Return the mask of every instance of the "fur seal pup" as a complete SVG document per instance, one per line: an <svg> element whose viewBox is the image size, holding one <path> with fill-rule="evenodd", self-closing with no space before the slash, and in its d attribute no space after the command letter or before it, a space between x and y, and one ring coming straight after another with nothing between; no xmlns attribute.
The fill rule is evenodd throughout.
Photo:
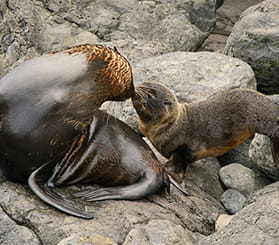
<svg viewBox="0 0 279 245"><path fill-rule="evenodd" d="M117 50L100 45L92 45L86 44L73 47L57 52L52 52L29 60L22 63L0 79L0 169L7 176L19 181L26 182L31 173L46 163L52 162L54 166L60 164L73 145L78 145L79 140L86 135L94 113L105 100L125 100L133 95L134 89L131 67L129 63Z"/></svg>
<svg viewBox="0 0 279 245"><path fill-rule="evenodd" d="M139 119L139 125L142 132L152 143L162 155L169 159L165 166L166 171L180 184L184 180L186 167L188 163L211 156L217 156L223 154L239 145L256 132L262 134L269 136L271 138L273 157L275 162L279 163L279 132L278 128L279 109L278 105L274 104L268 97L254 90L244 89L235 89L212 96L204 101L192 103L179 103L176 97L168 88L161 84L157 83L144 83L136 87L136 92L132 99L134 108L137 112Z"/></svg>
<svg viewBox="0 0 279 245"><path fill-rule="evenodd" d="M111 199L127 199L132 200L142 198L165 188L169 191L169 180L161 165L149 147L141 137L126 124L110 115L101 111L96 111L93 116L93 120L86 133L79 138L70 148L59 163L50 162L33 171L28 181L30 187L35 194L49 204L67 213L85 218L91 218L90 214L84 212L76 208L71 200L66 199L58 193L56 187L74 184L83 184L88 183L102 185L103 188L96 190L90 190L73 195L88 201L97 201Z"/></svg>

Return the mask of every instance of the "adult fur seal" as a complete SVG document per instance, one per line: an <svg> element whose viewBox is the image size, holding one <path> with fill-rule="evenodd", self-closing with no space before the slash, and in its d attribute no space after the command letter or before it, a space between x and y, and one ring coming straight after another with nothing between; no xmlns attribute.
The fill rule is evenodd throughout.
<svg viewBox="0 0 279 245"><path fill-rule="evenodd" d="M269 136L271 138L273 157L276 162L279 163L279 132L278 128L279 107L272 102L268 97L256 91L247 89L236 89L215 95L204 101L193 103L179 103L175 95L166 87L158 83L144 83L136 87L136 92L133 98L133 104L139 116L139 125L142 132L162 154L170 160L166 164L165 168L174 179L180 184L184 180L186 167L188 163L207 157L220 155L236 147L243 142L255 132Z"/></svg>
<svg viewBox="0 0 279 245"><path fill-rule="evenodd" d="M166 187L169 191L169 180L160 163L144 140L127 125L112 116L101 111L96 111L93 116L93 120L86 132L77 141L73 143L68 151L59 163L51 162L44 165L34 171L29 178L29 186L41 199L53 206L65 212L84 218L91 218L90 214L84 213L75 207L71 200L64 199L53 187L66 186L72 184L80 184L89 183L101 185L106 187L96 190L77 193L74 195L88 201L97 201L111 199L138 199L146 196Z"/></svg>
<svg viewBox="0 0 279 245"><path fill-rule="evenodd" d="M0 168L4 174L16 180L26 182L31 173L47 162L51 162L53 166L61 164L67 153L83 139L86 135L94 113L105 100L124 100L132 96L134 92L131 68L127 60L114 49L99 45L92 45L86 44L43 55L24 62L3 77L0 81Z"/></svg>

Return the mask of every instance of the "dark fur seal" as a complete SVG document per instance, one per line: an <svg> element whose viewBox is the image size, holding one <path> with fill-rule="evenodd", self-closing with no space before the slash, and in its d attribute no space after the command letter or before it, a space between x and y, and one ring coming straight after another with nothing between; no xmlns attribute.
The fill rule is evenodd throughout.
<svg viewBox="0 0 279 245"><path fill-rule="evenodd" d="M46 163L51 163L53 167L63 164L65 157L73 147L78 147L81 139L85 138L91 123L93 114L105 100L125 100L133 95L134 90L131 67L126 59L115 50L101 45L92 45L86 44L43 55L24 62L6 75L0 81L0 168L4 174L16 180L26 182L31 173Z"/></svg>
<svg viewBox="0 0 279 245"><path fill-rule="evenodd" d="M273 157L275 162L279 163L279 132L278 128L279 109L278 105L274 104L268 97L256 91L247 89L236 89L215 95L204 101L193 103L179 103L175 95L166 87L158 83L144 83L136 87L136 92L133 98L133 104L138 114L140 128L143 134L148 138L161 154L168 158L165 168L174 179L180 184L184 179L186 167L188 163L207 157L220 155L236 147L256 132L262 134L269 136L271 138Z"/></svg>
<svg viewBox="0 0 279 245"><path fill-rule="evenodd" d="M29 186L39 197L51 205L65 212L84 218L91 218L90 214L84 213L77 209L71 201L60 196L53 187L65 186L73 184L80 184L89 183L101 185L106 187L97 190L84 192L75 194L76 197L80 197L87 201L97 201L111 199L139 199L163 189L166 187L169 191L169 182L168 178L154 154L144 140L127 125L112 116L101 111L94 112L93 120L86 132L72 144L69 150L64 157L59 163L48 163L42 166L33 172L29 178Z"/></svg>

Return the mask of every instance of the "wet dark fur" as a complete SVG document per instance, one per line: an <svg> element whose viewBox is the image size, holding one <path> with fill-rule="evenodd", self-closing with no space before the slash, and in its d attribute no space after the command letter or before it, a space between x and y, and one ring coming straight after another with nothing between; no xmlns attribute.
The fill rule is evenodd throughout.
<svg viewBox="0 0 279 245"><path fill-rule="evenodd" d="M153 144L159 151L163 155L169 159L166 165L166 170L180 183L183 181L187 164L206 157L220 155L236 147L256 132L270 137L272 142L272 148L274 159L278 164L279 143L278 145L279 134L278 125L279 107L272 102L267 96L253 90L245 89L236 89L215 95L204 101L193 103L179 103L175 95L167 88L161 84L155 83L145 83L136 87L136 94L133 98L133 104L138 114L140 128L142 132Z"/></svg>
<svg viewBox="0 0 279 245"><path fill-rule="evenodd" d="M58 163L49 163L34 171L29 178L29 185L36 195L51 205L65 212L84 218L91 218L91 215L75 207L70 200L60 196L55 192L55 187L86 183L98 184L104 186L104 188L74 194L74 195L87 201L97 201L111 199L139 199L144 197L166 187L169 188L169 182L168 178L159 162L151 150L141 137L125 124L112 116L101 111L94 112L93 120L87 131L76 140L65 155L64 159Z"/></svg>

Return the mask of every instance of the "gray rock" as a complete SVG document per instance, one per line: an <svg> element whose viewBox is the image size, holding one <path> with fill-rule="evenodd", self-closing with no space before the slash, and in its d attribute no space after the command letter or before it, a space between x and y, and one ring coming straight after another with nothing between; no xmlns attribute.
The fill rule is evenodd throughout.
<svg viewBox="0 0 279 245"><path fill-rule="evenodd" d="M136 225L134 229L130 231L123 244L124 245L140 245L159 244L170 245L174 244L181 245L187 244L191 245L198 241L194 233L186 229L181 226L169 221L163 220L153 220L146 224L142 224Z"/></svg>
<svg viewBox="0 0 279 245"><path fill-rule="evenodd" d="M188 181L191 183L196 185L208 194L215 198L215 199L220 200L220 198L224 191L224 187L221 182L219 178L218 173L220 171L221 167L220 163L218 161L215 157L209 157L211 158L206 158L195 162L190 164L187 168L186 177L186 181Z"/></svg>
<svg viewBox="0 0 279 245"><path fill-rule="evenodd" d="M245 63L238 59L233 58L220 54L205 52L174 52L168 54L144 59L134 65L133 64L134 81L136 85L143 82L161 82L170 88L177 96L182 101L190 102L205 99L214 94L234 88L247 88L256 89L256 83L252 69ZM136 114L130 101L119 104L118 101L114 107L112 102L102 108L111 113L125 122L133 128L138 131L138 127ZM117 107L116 113L113 113L113 110L107 110L111 108Z"/></svg>
<svg viewBox="0 0 279 245"><path fill-rule="evenodd" d="M93 43L108 42L114 45L122 46L121 51L133 60L138 60L144 56L155 55L178 50L195 51L214 28L215 22L215 0L191 0L169 1L103 0L90 1L70 0L59 1L51 0L32 1L10 0L0 2L0 37L1 41L0 52L0 76L4 75L13 64L21 58L28 58L32 49L38 54L52 50L83 43Z"/></svg>
<svg viewBox="0 0 279 245"><path fill-rule="evenodd" d="M244 245L248 244L259 245L278 245L279 237L279 232L278 234L279 226L279 181L273 184L268 186L256 193L250 201L250 204L245 207L236 214L230 222L229 224L219 231L207 237L200 240L196 245L222 245L226 244L235 245Z"/></svg>
<svg viewBox="0 0 279 245"><path fill-rule="evenodd" d="M249 156L251 160L253 163L253 167L258 170L262 172L272 179L275 180L279 180L279 168L277 164L274 161L272 156L269 137L268 137L264 135L256 134L254 138L251 143L249 150Z"/></svg>
<svg viewBox="0 0 279 245"><path fill-rule="evenodd" d="M225 186L228 188L236 189L237 190L247 197L248 196L252 194L257 190L258 190L262 188L266 185L270 183L269 180L268 180L258 173L238 163L233 163L228 165L221 168L219 174L220 177Z"/></svg>
<svg viewBox="0 0 279 245"><path fill-rule="evenodd" d="M14 183L7 181L0 182L0 211L3 209L10 219L19 224L22 224L23 228L30 227L34 230L41 244L54 245L61 243L64 244L72 243L78 239L88 239L89 243L93 238L98 239L93 235L101 236L101 241L105 242L109 239L117 244L121 244L128 239L127 237L130 232L135 229L141 224L148 224L144 227L151 235L152 239L163 236L160 227L173 224L177 227L183 227L189 230L179 236L173 229L173 236L181 245L184 239L189 239L189 233L194 232L207 235L214 231L214 224L218 216L225 211L219 202L215 199L208 195L196 186L191 186L191 183L187 183L189 196L185 196L179 191L172 188L171 195L163 194L158 194L152 195L145 199L134 201L120 201L112 200L100 202L86 203L82 202L81 204L86 206L86 209L94 213L94 218L91 220L85 220L70 216L58 211L42 202L35 196L30 191L27 186ZM59 189L69 195L74 192L88 187L83 185L64 188ZM14 235L12 244L22 244L22 236L19 232L18 237ZM141 242L141 238L135 237L130 241L137 245L137 238ZM6 222L1 219L0 226L5 230L5 225L1 222ZM152 224L157 224L153 228ZM4 230L0 230L1 235ZM165 235L164 239L168 239ZM153 242L149 244L157 244Z"/></svg>
<svg viewBox="0 0 279 245"><path fill-rule="evenodd" d="M224 52L226 54L241 59L250 64L254 71L258 84L258 89L263 92L268 94L279 93L278 81L279 77L278 62L279 36L279 2L276 0L266 0L246 10L241 16L239 20L235 25L226 45Z"/></svg>
<svg viewBox="0 0 279 245"><path fill-rule="evenodd" d="M223 155L217 157L217 158L221 164L221 165L225 165L236 162L241 164L249 168L252 168L253 164L249 157L249 148L252 140L250 138L236 148L232 150L231 150Z"/></svg>
<svg viewBox="0 0 279 245"><path fill-rule="evenodd" d="M1 216L0 223L0 244L3 245L26 244L31 245L39 245L41 244L35 233L30 229L22 225L18 224L14 221L0 208L0 218Z"/></svg>
<svg viewBox="0 0 279 245"><path fill-rule="evenodd" d="M247 199L247 198L238 191L233 189L228 189L223 193L221 197L221 201L224 206L226 209L230 214L234 214L241 210L245 203Z"/></svg>
<svg viewBox="0 0 279 245"><path fill-rule="evenodd" d="M82 233L73 234L59 242L57 245L99 245L118 245L110 239L97 234L93 234L88 232L80 232Z"/></svg>

